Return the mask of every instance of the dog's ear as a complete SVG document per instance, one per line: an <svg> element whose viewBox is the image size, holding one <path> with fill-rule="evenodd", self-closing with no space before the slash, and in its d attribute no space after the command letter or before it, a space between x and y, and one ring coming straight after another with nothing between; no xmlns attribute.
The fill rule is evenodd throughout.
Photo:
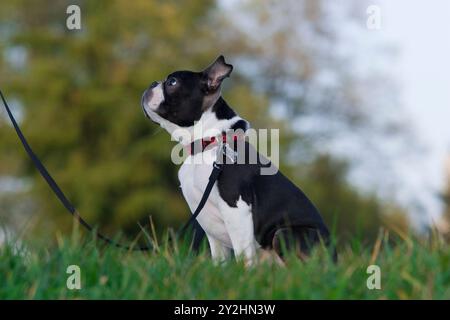
<svg viewBox="0 0 450 320"><path fill-rule="evenodd" d="M223 80L231 74L233 67L231 64L227 64L223 55L220 55L213 63L202 72L204 84L204 88L207 93L215 92L220 86Z"/></svg>

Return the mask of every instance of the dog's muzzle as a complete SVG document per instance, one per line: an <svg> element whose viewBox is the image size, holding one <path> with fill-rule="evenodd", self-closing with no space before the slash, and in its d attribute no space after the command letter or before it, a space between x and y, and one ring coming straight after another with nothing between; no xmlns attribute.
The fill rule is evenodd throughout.
<svg viewBox="0 0 450 320"><path fill-rule="evenodd" d="M161 83L157 81L154 81L149 87L149 88L145 90L142 96L141 101L141 105L145 115L147 118L151 118L150 117L146 109L147 108L153 109L151 107L153 96L154 98L154 88L159 87L157 86Z"/></svg>

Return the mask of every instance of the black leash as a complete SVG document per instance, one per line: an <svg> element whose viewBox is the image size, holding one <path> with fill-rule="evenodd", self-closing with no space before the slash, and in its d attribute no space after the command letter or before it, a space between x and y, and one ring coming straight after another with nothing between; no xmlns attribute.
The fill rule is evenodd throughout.
<svg viewBox="0 0 450 320"><path fill-rule="evenodd" d="M0 91L0 95L10 120L25 150L36 168L60 201L70 214L83 226L89 231L95 234L96 237L109 244L122 249L136 251L145 251L152 250L154 247L137 247L124 245L120 244L98 232L87 222L80 215L73 205L68 199L42 163L36 155L27 141L15 119L1 90ZM185 232L191 223L193 223L202 210L219 175L223 168L223 164L221 164L214 162L213 169L209 178L209 181L197 208L188 221L180 231L176 237L181 237Z"/></svg>
<svg viewBox="0 0 450 320"><path fill-rule="evenodd" d="M204 192L203 196L200 201L197 208L190 218L178 233L178 237L182 237L189 226L189 225L195 221L197 217L200 213L205 204L214 185L223 169L223 165L222 163L214 162L213 165L213 169L209 177L209 180Z"/></svg>

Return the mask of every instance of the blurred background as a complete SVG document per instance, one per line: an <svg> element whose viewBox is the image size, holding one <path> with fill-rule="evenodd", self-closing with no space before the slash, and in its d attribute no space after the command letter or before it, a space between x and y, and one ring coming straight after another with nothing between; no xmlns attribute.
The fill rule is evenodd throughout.
<svg viewBox="0 0 450 320"><path fill-rule="evenodd" d="M140 230L136 222L148 226L150 216L159 231L178 226L189 218L188 209L179 189L176 166L169 160L173 143L167 133L145 118L140 107L140 95L153 80L162 79L175 69L201 70L221 53L236 68L223 89L223 96L239 114L250 121L253 128L280 128L280 168L311 197L342 244L356 236L372 242L381 226L399 233L410 231L425 235L436 228L443 234L448 234L450 214L450 125L450 44L448 40L450 5L449 1L349 1L343 2L310 0L262 1L199 0L195 1L34 1L12 0L0 3L0 85L32 146L80 213L103 232L114 235L121 231L133 239ZM0 121L0 242L9 234L54 241L56 232L69 233L73 222L26 156L2 106ZM68 30L66 9L72 3L81 8L81 30Z"/></svg>

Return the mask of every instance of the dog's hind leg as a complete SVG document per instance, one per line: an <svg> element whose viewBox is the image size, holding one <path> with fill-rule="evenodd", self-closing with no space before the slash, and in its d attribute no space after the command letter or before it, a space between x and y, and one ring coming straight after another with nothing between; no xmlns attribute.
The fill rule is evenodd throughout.
<svg viewBox="0 0 450 320"><path fill-rule="evenodd" d="M300 259L305 260L310 254L313 247L321 242L321 237L318 229L303 227L294 227L290 228L284 228L278 229L275 233L273 238L272 243L273 248L282 259L287 251L294 251ZM326 241L328 239L323 239Z"/></svg>

